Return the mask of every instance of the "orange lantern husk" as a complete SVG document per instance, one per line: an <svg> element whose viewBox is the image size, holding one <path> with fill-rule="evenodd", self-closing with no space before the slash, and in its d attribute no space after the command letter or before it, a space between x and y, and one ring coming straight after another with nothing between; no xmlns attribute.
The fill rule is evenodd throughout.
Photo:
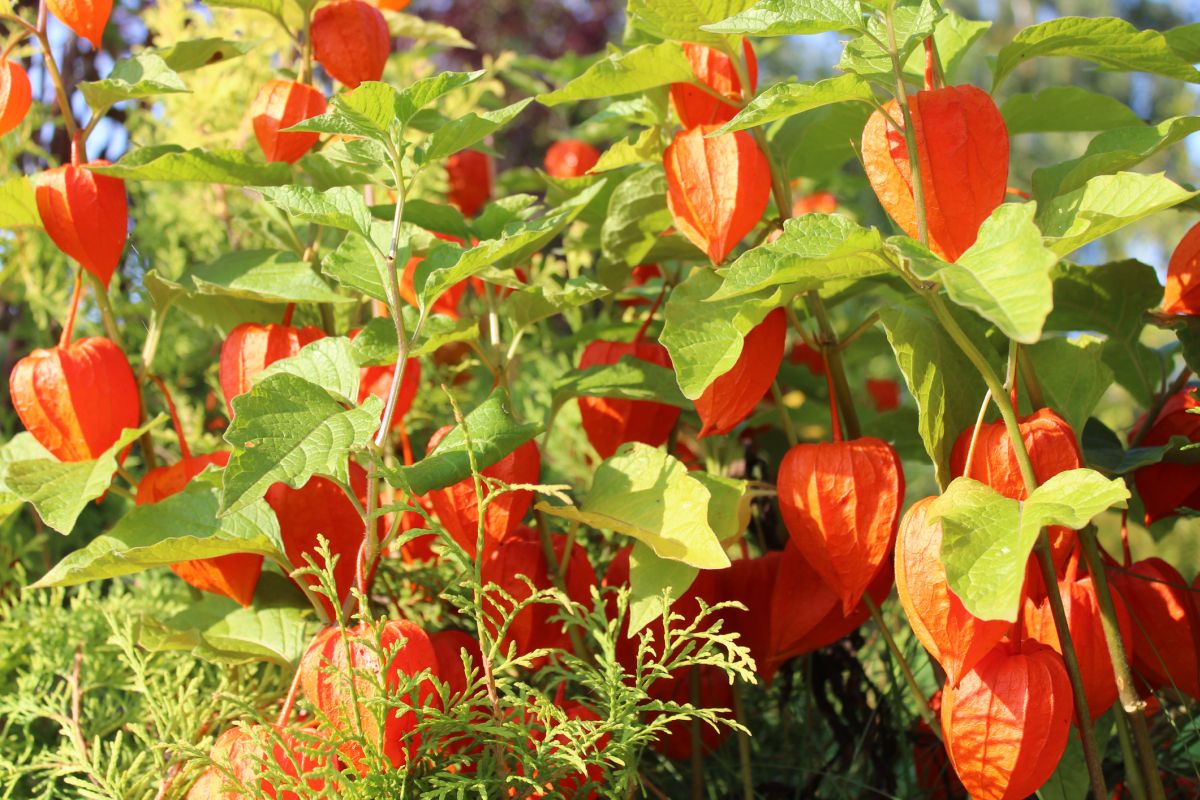
<svg viewBox="0 0 1200 800"><path fill-rule="evenodd" d="M96 48L100 47L104 30L111 15L113 4L112 0L46 0L46 8L70 29L80 37L87 40Z"/></svg>
<svg viewBox="0 0 1200 800"><path fill-rule="evenodd" d="M0 62L0 137L16 128L25 118L31 106L32 100L32 90L28 75L19 62L5 59Z"/></svg>
<svg viewBox="0 0 1200 800"><path fill-rule="evenodd" d="M267 161L293 163L306 154L318 142L319 134L314 132L285 132L287 128L324 113L327 107L325 96L314 87L293 81L272 80L262 86L256 95L251 108L251 118L256 139Z"/></svg>
<svg viewBox="0 0 1200 800"><path fill-rule="evenodd" d="M729 56L718 50L686 41L681 46L697 80L726 101L722 101L703 89L688 83L671 84L670 93L671 101L684 128L691 128L702 125L721 125L732 119L740 110L742 97L741 81ZM757 60L749 39L743 39L743 50L751 93L757 88Z"/></svg>
<svg viewBox="0 0 1200 800"><path fill-rule="evenodd" d="M138 427L141 414L141 399L135 376L123 352L110 340L100 337L79 339L66 346L35 350L16 364L9 376L9 388L14 408L22 423L40 444L61 461L85 461L97 458L115 443L124 429Z"/></svg>
<svg viewBox="0 0 1200 800"><path fill-rule="evenodd" d="M747 417L769 391L782 362L787 331L787 319L783 308L777 308L770 312L759 325L755 326L745 337L742 352L734 366L708 386L694 403L702 422L700 437L727 434Z"/></svg>
<svg viewBox="0 0 1200 800"><path fill-rule="evenodd" d="M1167 268L1166 283L1162 305L1162 311L1167 314L1200 315L1200 224L1196 224L1186 233L1173 252Z"/></svg>
<svg viewBox="0 0 1200 800"><path fill-rule="evenodd" d="M847 614L857 605L867 587L890 556L904 496L904 478L899 457L890 445L871 436L847 441L796 445L788 451L780 465L777 481L780 510L792 540L823 580L840 596L843 614Z"/></svg>
<svg viewBox="0 0 1200 800"><path fill-rule="evenodd" d="M492 167L490 157L481 151L473 150L463 150L450 156L446 162L449 202L467 217L475 216L492 195Z"/></svg>
<svg viewBox="0 0 1200 800"><path fill-rule="evenodd" d="M275 362L298 354L304 346L325 336L324 330L314 326L296 328L289 325L242 323L233 329L223 342L220 360L219 381L226 400L226 407L229 414L233 416L232 399L250 390L253 379Z"/></svg>
<svg viewBox="0 0 1200 800"><path fill-rule="evenodd" d="M1152 688L1174 687L1194 698L1200 699L1200 612L1185 580L1175 568L1161 558L1148 558L1123 568L1109 568L1108 581L1123 600L1131 619L1131 660L1135 673Z"/></svg>
<svg viewBox="0 0 1200 800"><path fill-rule="evenodd" d="M714 264L722 263L740 241L756 227L769 203L771 178L767 159L749 134L742 130L708 138L714 127L702 126L677 133L673 142L664 153L664 167L667 178L667 205L677 229L708 256Z"/></svg>
<svg viewBox="0 0 1200 800"><path fill-rule="evenodd" d="M335 0L329 4L321 6L312 17L310 33L314 59L334 78L352 90L365 81L380 81L391 49L391 40L387 23L379 9L362 0Z"/></svg>
<svg viewBox="0 0 1200 800"><path fill-rule="evenodd" d="M89 168L110 166L108 161L98 160L83 165L69 164L40 173L33 178L36 205L44 228L56 246L97 278L107 287L119 263L127 241L128 207L123 180L95 173Z"/></svg>
<svg viewBox="0 0 1200 800"><path fill-rule="evenodd" d="M610 458L623 443L640 442L655 447L665 444L681 413L678 407L653 401L598 397L579 397L578 401L582 426L588 439L601 458ZM667 368L672 364L667 350L659 343L645 340L630 343L597 340L588 344L580 357L579 370L599 365L615 364L622 358L628 356Z"/></svg>
<svg viewBox="0 0 1200 800"><path fill-rule="evenodd" d="M560 179L581 177L594 167L600 158L600 153L591 144L578 140L571 139L557 141L548 148L544 158L544 168L551 177Z"/></svg>
<svg viewBox="0 0 1200 800"><path fill-rule="evenodd" d="M975 242L980 225L1004 201L1008 178L1009 140L1004 119L989 94L973 86L952 86L921 91L910 97L910 109L917 148L930 249L941 257L954 262ZM882 206L909 236L916 238L919 232L912 175L902 116L895 99L871 115L863 132L862 155L866 174Z"/></svg>

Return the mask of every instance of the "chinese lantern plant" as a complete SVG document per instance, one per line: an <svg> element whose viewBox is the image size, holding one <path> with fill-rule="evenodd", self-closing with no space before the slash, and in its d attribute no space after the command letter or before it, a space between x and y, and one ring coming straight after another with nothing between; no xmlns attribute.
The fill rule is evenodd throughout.
<svg viewBox="0 0 1200 800"><path fill-rule="evenodd" d="M1200 658L1200 607L1186 543L1197 498L1197 215L1177 146L1197 127L1192 117L1163 118L1200 78L1176 4L1155 9L1165 31L1140 30L1120 19L1055 18L1052 2L1026 31L964 18L946 3L630 2L618 22L603 4L517 4L473 13L399 1L212 2L185 15L98 0L49 0L0 15L0 225L0 325L9 364L9 440L0 446L0 681L6 687L0 768L11 796L280 797L921 796L1018 799L1086 780L1093 796L1164 799L1160 775L1192 776ZM1071 86L1048 84L1041 57L1089 61ZM816 33L843 50L836 63L804 38ZM1135 114L1118 71L1140 73ZM592 37L623 31L607 49Z"/></svg>

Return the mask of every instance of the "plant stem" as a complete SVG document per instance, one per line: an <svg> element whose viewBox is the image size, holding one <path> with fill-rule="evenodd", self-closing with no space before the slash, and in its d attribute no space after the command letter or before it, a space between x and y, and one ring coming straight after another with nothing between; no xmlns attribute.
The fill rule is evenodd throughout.
<svg viewBox="0 0 1200 800"><path fill-rule="evenodd" d="M907 687L916 700L919 714L940 741L942 734L939 721L929 704L915 677L910 665L895 641L878 607L869 594L864 594L862 600L867 607L886 644L888 650L900 667Z"/></svg>
<svg viewBox="0 0 1200 800"><path fill-rule="evenodd" d="M570 561L571 550L574 546L574 540L566 541L561 563L555 552L552 538L541 511L535 511L535 518L549 576L557 589L570 601L565 577ZM590 653L578 630L573 624L568 629L568 636L576 656L586 660L590 659Z"/></svg>
<svg viewBox="0 0 1200 800"><path fill-rule="evenodd" d="M1090 525L1078 533L1097 597L1106 642L1113 667L1121 706L1132 732L1143 774L1144 785L1151 800L1164 800L1165 794L1145 720L1145 704L1138 695L1118 627L1114 605L1100 553L1095 527ZM1132 774L1135 770L1134 764L1127 764L1127 771Z"/></svg>
<svg viewBox="0 0 1200 800"><path fill-rule="evenodd" d="M779 387L778 381L773 381L771 385L771 393L776 405L779 415L782 428L783 427L789 446L794 447L799 443L799 438L784 401L784 396Z"/></svg>
<svg viewBox="0 0 1200 800"><path fill-rule="evenodd" d="M846 438L855 439L861 437L861 427L846 375L841 348L823 302L816 291L809 291L804 295L810 313L817 322L821 335L821 351L825 360L841 416Z"/></svg>
<svg viewBox="0 0 1200 800"><path fill-rule="evenodd" d="M64 126L70 140L74 141L77 130L77 125L70 107L69 99L65 89L65 85L52 52L46 31L47 12L46 1L42 0L39 7L38 25L34 33L42 51L46 71L54 86L59 107L64 119Z"/></svg>
<svg viewBox="0 0 1200 800"><path fill-rule="evenodd" d="M926 246L929 242L927 218L919 159L919 149L915 139L913 122L899 57L892 14L889 9L885 16L888 39L888 54L892 62L896 88L896 99L901 111L909 161L913 195L918 227L918 240Z"/></svg>
<svg viewBox="0 0 1200 800"><path fill-rule="evenodd" d="M691 784L691 800L704 800L704 777L703 744L699 719L693 718L690 722L691 751L690 756ZM697 708L702 706L700 675L699 666L691 666L689 676L689 693L690 703Z"/></svg>
<svg viewBox="0 0 1200 800"><path fill-rule="evenodd" d="M1027 494L1032 494L1037 485L1028 451L1023 441L1014 407L1002 383L986 359L958 324L936 290L922 292L942 326L983 378L1004 421L1010 441L1016 456ZM1077 714L1080 720L1090 720L1080 669L1060 594L1057 590L1057 577L1046 532L1043 528L1039 533L1035 551L1040 565L1064 659L1073 690ZM1078 726L1093 792L1100 799L1108 796L1102 769L1100 754L1091 725L1086 723Z"/></svg>

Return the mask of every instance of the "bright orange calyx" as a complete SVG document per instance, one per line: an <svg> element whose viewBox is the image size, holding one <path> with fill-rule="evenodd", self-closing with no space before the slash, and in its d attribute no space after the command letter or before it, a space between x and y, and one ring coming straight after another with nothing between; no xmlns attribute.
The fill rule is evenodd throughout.
<svg viewBox="0 0 1200 800"><path fill-rule="evenodd" d="M1191 228L1179 243L1173 253L1168 266L1162 309L1164 313L1194 315L1200 314L1200 223ZM0 134L4 127L0 124Z"/></svg>
<svg viewBox="0 0 1200 800"><path fill-rule="evenodd" d="M254 378L275 362L295 355L306 345L325 336L324 331L314 326L297 328L286 325L243 323L232 330L222 345L219 376L219 381L226 400L227 412L233 417L232 399L250 390Z"/></svg>
<svg viewBox="0 0 1200 800"><path fill-rule="evenodd" d="M96 48L100 47L103 32L111 15L113 4L112 0L46 0L46 5L49 11L80 37L88 40Z"/></svg>
<svg viewBox="0 0 1200 800"><path fill-rule="evenodd" d="M742 352L735 365L706 388L701 396L694 401L703 425L699 437L727 434L748 416L771 387L783 358L787 329L787 317L782 307L772 311L745 336Z"/></svg>
<svg viewBox="0 0 1200 800"><path fill-rule="evenodd" d="M737 71L728 55L703 45L684 42L681 46L697 80L727 100L723 101L701 88L687 83L672 84L670 90L672 103L684 128L691 128L702 125L720 125L732 119L739 112L742 95L742 87ZM757 60L749 39L742 41L751 92L757 87Z"/></svg>
<svg viewBox="0 0 1200 800"><path fill-rule="evenodd" d="M12 131L21 123L29 111L32 100L31 84L24 68L17 61L5 60L0 62L0 136Z"/></svg>
<svg viewBox="0 0 1200 800"><path fill-rule="evenodd" d="M588 439L601 458L610 458L623 443L640 442L655 447L665 444L681 412L677 407L652 401L599 397L580 397L578 400L582 426ZM644 341L631 343L597 340L587 344L578 363L581 371L593 366L615 364L626 356L668 368L672 363L666 348L656 342Z"/></svg>
<svg viewBox="0 0 1200 800"><path fill-rule="evenodd" d="M123 180L94 173L89 167L110 166L108 161L99 160L83 165L66 165L46 171L34 177L35 196L39 214L46 232L58 248L95 276L107 287L123 253L127 239L128 209Z"/></svg>
<svg viewBox="0 0 1200 800"><path fill-rule="evenodd" d="M980 225L1004 200L1008 179L1009 139L1003 118L989 94L973 86L953 86L917 92L910 104L919 161L930 248L940 256L953 262L975 242ZM916 238L919 232L911 169L900 109L893 99L869 118L863 134L862 153L865 171L883 207L909 236Z"/></svg>
<svg viewBox="0 0 1200 800"><path fill-rule="evenodd" d="M9 377L10 393L15 410L26 428L45 448L62 461L83 461L97 458L115 443L123 429L137 427L140 419L140 395L134 374L123 352L110 340L99 337L79 339L68 346L35 350L17 363Z"/></svg>
<svg viewBox="0 0 1200 800"><path fill-rule="evenodd" d="M474 217L492 195L492 174L491 159L485 153L475 150L464 150L450 156L446 162L446 167L448 182L448 201L467 217Z"/></svg>
<svg viewBox="0 0 1200 800"><path fill-rule="evenodd" d="M273 80L263 85L256 96L251 109L251 114L255 135L267 161L293 163L307 153L319 139L319 134L310 132L282 132L287 128L324 113L327 107L325 96L312 86L291 81Z"/></svg>
<svg viewBox="0 0 1200 800"><path fill-rule="evenodd" d="M668 187L667 203L675 225L683 235L708 255L714 264L720 264L741 240L757 225L768 205L770 193L770 169L766 158L748 133L740 131L707 138L714 128L703 126L678 133L663 155Z"/></svg>
<svg viewBox="0 0 1200 800"><path fill-rule="evenodd" d="M366 81L377 81L381 79L391 47L391 40L386 21L379 9L362 0L337 0L317 10L312 19L310 31L314 57L332 77L351 89Z"/></svg>
<svg viewBox="0 0 1200 800"><path fill-rule="evenodd" d="M548 148L544 160L544 166L547 173L556 179L571 178L583 176L599 161L600 153L591 144L578 140L572 139L557 141Z"/></svg>

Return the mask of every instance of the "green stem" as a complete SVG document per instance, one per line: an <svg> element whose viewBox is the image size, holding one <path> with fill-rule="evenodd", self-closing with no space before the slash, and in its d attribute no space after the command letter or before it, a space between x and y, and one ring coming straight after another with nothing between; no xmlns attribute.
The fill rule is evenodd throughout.
<svg viewBox="0 0 1200 800"><path fill-rule="evenodd" d="M1020 469L1027 494L1032 494L1037 485L1029 454L1023 440L1015 410L1002 383L986 359L952 316L939 294L935 290L922 292L945 330L983 378L1002 417ZM1058 582L1046 532L1043 528L1039 533L1035 550L1041 570L1074 696L1076 710L1080 720L1090 720L1080 669L1060 594L1057 590ZM1103 798L1108 796L1102 769L1102 761L1091 724L1083 723L1078 727L1093 791L1096 797Z"/></svg>
<svg viewBox="0 0 1200 800"><path fill-rule="evenodd" d="M1145 719L1145 704L1138 695L1117 623L1116 613L1100 552L1095 527L1090 525L1078 533L1096 594L1101 614L1101 620L1118 690L1119 700L1125 717L1131 728L1146 789L1151 800L1165 800L1165 793ZM1132 776L1137 770L1133 763L1127 763L1127 772Z"/></svg>
<svg viewBox="0 0 1200 800"><path fill-rule="evenodd" d="M39 8L38 27L32 32L37 40L42 51L46 71L54 85L58 104L64 119L64 126L70 140L74 141L77 130L77 125L71 110L68 96L65 89L65 85L52 52L46 30L47 9L45 0L41 1Z"/></svg>
<svg viewBox="0 0 1200 800"><path fill-rule="evenodd" d="M900 667L906 684L916 701L919 714L940 741L942 734L939 721L929 704L917 681L909 663L896 643L878 607L869 594L864 594L862 601L867 607L886 644L888 650Z"/></svg>
<svg viewBox="0 0 1200 800"><path fill-rule="evenodd" d="M885 14L888 42L888 53L893 66L896 90L896 101L900 108L904 124L905 137L910 165L910 170L915 209L918 226L918 240L925 245L929 243L927 219L919 159L919 150L915 140L914 129L907 93L903 78L903 69L900 63L892 15L890 11Z"/></svg>
<svg viewBox="0 0 1200 800"><path fill-rule="evenodd" d="M806 292L805 299L810 313L817 322L821 337L821 351L828 368L836 397L846 438L855 439L861 437L861 427L845 371L841 347L823 302L816 291Z"/></svg>
<svg viewBox="0 0 1200 800"><path fill-rule="evenodd" d="M738 731L738 746L740 775L744 800L753 800L756 796L752 769L751 734L746 731ZM734 683L733 696L734 713L736 721L745 727L745 706L743 701L741 680Z"/></svg>
<svg viewBox="0 0 1200 800"><path fill-rule="evenodd" d="M549 576L559 592L571 602L568 592L565 577L570 561L571 550L574 546L574 540L566 542L561 564L554 550L554 546L550 531L545 522L544 515L539 511L535 511L535 517ZM586 660L590 659L590 653L576 626L568 625L568 634L575 656Z"/></svg>
<svg viewBox="0 0 1200 800"><path fill-rule="evenodd" d="M784 396L779 387L778 381L773 381L771 385L771 392L777 408L782 426L789 445L794 448L799 442L799 438L784 401Z"/></svg>

